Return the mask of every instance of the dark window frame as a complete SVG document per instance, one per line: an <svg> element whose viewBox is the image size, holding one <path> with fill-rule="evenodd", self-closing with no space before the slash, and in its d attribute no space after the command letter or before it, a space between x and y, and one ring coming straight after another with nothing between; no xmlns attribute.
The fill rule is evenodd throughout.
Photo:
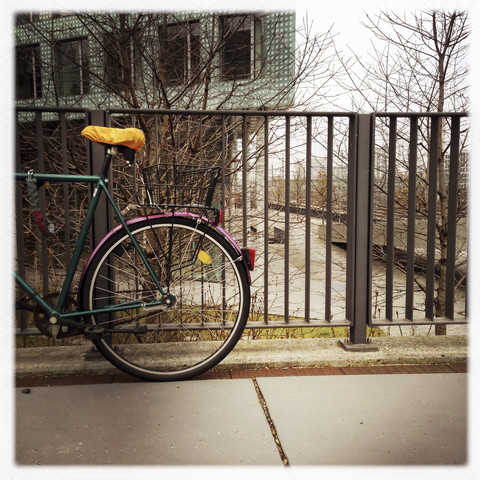
<svg viewBox="0 0 480 480"><path fill-rule="evenodd" d="M42 93L41 57L40 44L31 44L31 45L16 46L16 88L15 95L17 100L34 99L42 98Z"/></svg>
<svg viewBox="0 0 480 480"><path fill-rule="evenodd" d="M260 71L264 53L264 25L263 16L251 14L220 15L220 29L219 34L223 44L220 57L220 73L221 79L226 81L245 80L253 79Z"/></svg>
<svg viewBox="0 0 480 480"><path fill-rule="evenodd" d="M16 15L15 20L15 26L20 26L28 24L39 21L41 16L37 13L29 12L25 13L21 13Z"/></svg>
<svg viewBox="0 0 480 480"><path fill-rule="evenodd" d="M84 95L90 92L89 65L90 50L87 36L58 41L55 46L55 58L56 78L58 93L61 97Z"/></svg>
<svg viewBox="0 0 480 480"><path fill-rule="evenodd" d="M192 20L185 22L168 23L159 25L160 50L162 79L169 85L182 85L194 80L201 66L201 29L199 20Z"/></svg>

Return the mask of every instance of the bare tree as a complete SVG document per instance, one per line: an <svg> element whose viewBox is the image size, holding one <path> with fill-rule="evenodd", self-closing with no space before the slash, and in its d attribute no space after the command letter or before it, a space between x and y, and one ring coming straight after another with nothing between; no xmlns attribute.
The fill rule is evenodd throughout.
<svg viewBox="0 0 480 480"><path fill-rule="evenodd" d="M387 112L433 112L466 111L468 107L468 57L469 18L467 12L422 11L399 14L384 11L374 16L368 15L365 25L374 35L376 43L372 43L373 54L366 60L356 56L343 62L348 81L342 85L351 92L354 106L360 110ZM437 158L438 174L437 196L440 213L437 217L436 231L439 246L438 273L438 286L435 300L436 316L443 317L445 313L446 268L448 224L448 173L446 169L446 156L450 141L445 132L445 119L439 129ZM425 160L424 167L417 170L417 213L426 216L426 194L428 183L428 167ZM423 159L428 159L432 143L428 121L419 127L419 147ZM466 216L466 194L458 197L458 219ZM461 148L466 148L469 130L463 125ZM384 136L378 145L380 151L386 151L387 140ZM444 334L447 328L437 325L437 333ZM376 181L376 187L386 193L381 184ZM396 162L407 162L404 157L399 156ZM399 128L398 139L405 133ZM397 205L406 204L397 198Z"/></svg>

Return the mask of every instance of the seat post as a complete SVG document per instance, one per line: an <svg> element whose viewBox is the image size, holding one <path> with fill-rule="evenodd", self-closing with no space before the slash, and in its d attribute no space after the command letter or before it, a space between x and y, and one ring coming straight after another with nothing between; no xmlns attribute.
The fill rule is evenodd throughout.
<svg viewBox="0 0 480 480"><path fill-rule="evenodd" d="M101 174L103 178L107 178L108 176L108 171L110 167L112 159L116 156L118 152L116 147L110 146L109 145L106 149L106 153L102 168L101 170Z"/></svg>

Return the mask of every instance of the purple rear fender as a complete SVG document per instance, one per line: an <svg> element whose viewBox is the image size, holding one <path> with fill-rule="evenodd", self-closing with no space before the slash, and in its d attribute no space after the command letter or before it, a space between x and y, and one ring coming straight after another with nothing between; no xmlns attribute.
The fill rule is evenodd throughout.
<svg viewBox="0 0 480 480"><path fill-rule="evenodd" d="M148 219L154 219L174 217L179 217L196 219L200 219L204 222L209 224L221 233L238 253L242 257L247 274L249 285L251 282L251 278L247 263L243 255L240 247L236 242L224 229L207 218L190 212L167 212L169 213L158 214L134 218L129 220L126 222L127 226L133 226ZM100 249L111 237L124 228L121 224L111 230L97 245L90 256L83 269L79 285L79 292L82 292L85 274L95 255Z"/></svg>

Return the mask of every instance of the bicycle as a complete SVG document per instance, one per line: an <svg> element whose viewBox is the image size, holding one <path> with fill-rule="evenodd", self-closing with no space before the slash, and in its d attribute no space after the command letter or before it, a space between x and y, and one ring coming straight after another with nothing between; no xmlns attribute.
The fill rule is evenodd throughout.
<svg viewBox="0 0 480 480"><path fill-rule="evenodd" d="M219 224L219 210L211 207L214 188L219 178L219 167L171 167L158 165L142 170L149 207L156 207L157 211L126 220L107 187L107 173L114 158L121 152L128 162L134 161L136 152L144 145L145 138L141 130L88 126L81 132L84 137L105 147L105 158L100 175L87 176L66 174L16 173L14 179L27 182L30 191L47 182L84 182L93 184L94 189L58 298L54 304L41 296L25 279L15 272L16 283L27 294L17 302L17 309L29 309L30 301L34 302L43 333L56 339L73 335L82 335L91 341L102 355L117 368L133 376L150 381L175 381L193 378L208 370L225 358L239 340L246 323L250 306L250 272L254 266L254 249L241 248ZM77 305L72 307L68 298L97 205L102 194L106 196L120 222L96 246L83 269L78 289ZM48 234L43 213L35 209L34 216L41 231ZM185 202L187 193L194 194L198 187L201 192L203 204L192 198ZM174 181L166 179L170 170L175 173ZM187 177L193 180L179 182ZM35 204L35 191L31 199Z"/></svg>

